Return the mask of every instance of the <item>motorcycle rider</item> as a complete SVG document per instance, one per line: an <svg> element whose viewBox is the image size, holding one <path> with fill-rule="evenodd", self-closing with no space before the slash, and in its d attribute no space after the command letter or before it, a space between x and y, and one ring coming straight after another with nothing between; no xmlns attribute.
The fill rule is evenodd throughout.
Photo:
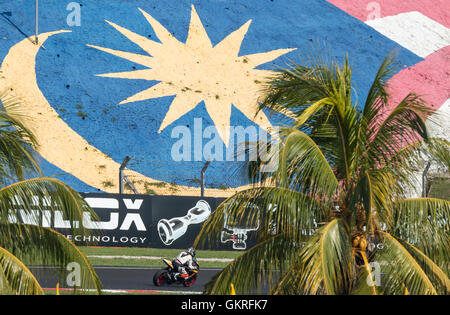
<svg viewBox="0 0 450 315"><path fill-rule="evenodd" d="M185 278L189 276L187 270L190 269L194 269L197 267L194 265L195 259L196 251L195 249L191 247L186 251L182 251L172 262L173 265L176 272L173 277L175 281L181 278Z"/></svg>

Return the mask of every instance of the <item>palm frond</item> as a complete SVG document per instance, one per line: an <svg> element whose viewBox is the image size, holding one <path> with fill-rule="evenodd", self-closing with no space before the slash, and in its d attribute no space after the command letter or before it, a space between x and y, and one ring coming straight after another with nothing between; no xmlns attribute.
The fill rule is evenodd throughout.
<svg viewBox="0 0 450 315"><path fill-rule="evenodd" d="M389 95L387 91L387 82L395 73L398 68L398 64L396 61L397 52L393 51L388 54L388 55L383 61L380 66L370 88L364 105L363 112L361 120L367 125L371 125L374 117L376 117L379 111L383 111L388 105Z"/></svg>
<svg viewBox="0 0 450 315"><path fill-rule="evenodd" d="M71 222L75 221L82 222L86 212L95 221L98 217L79 194L66 184L54 178L44 177L40 177L27 180L21 181L0 189L0 223L5 225L0 231L0 237L8 239L20 236L9 223L22 222L32 224L41 224L44 222L49 225L57 213ZM79 226L72 225L71 231L83 234L88 234L92 231L85 229L80 223ZM24 233L25 229L19 232Z"/></svg>
<svg viewBox="0 0 450 315"><path fill-rule="evenodd" d="M383 239L384 245L382 250L377 251L374 261L379 263L383 274L385 278L384 284L380 289L386 294L404 294L405 287L411 295L434 295L438 293L435 287L425 271L419 263L410 252L404 242L385 232L379 231Z"/></svg>
<svg viewBox="0 0 450 315"><path fill-rule="evenodd" d="M40 169L35 160L35 154L34 149L38 144L33 134L22 122L25 118L20 111L20 101L5 92L0 92L0 102L8 112L3 109L0 110L0 172L2 184L5 185L16 180L23 180L26 176L37 172L40 173Z"/></svg>
<svg viewBox="0 0 450 315"><path fill-rule="evenodd" d="M450 201L433 198L413 198L396 201L393 206L393 224L389 230L391 234L413 245L422 251L448 273L448 262L450 259L450 238L448 226L450 218Z"/></svg>
<svg viewBox="0 0 450 315"><path fill-rule="evenodd" d="M265 96L260 105L260 108L268 108L279 112L288 111L297 117L301 117L304 111L311 111L311 104L327 103L331 104L338 99L343 90L345 95L351 88L349 83L351 82L351 72L348 66L348 58L346 57L344 61L344 66L341 68L336 60L330 55L324 55L322 50L314 50L309 54L304 54L301 58L302 64L295 63L285 68L280 68L275 71L275 75L268 79L262 92ZM312 117L315 115L307 115Z"/></svg>
<svg viewBox="0 0 450 315"><path fill-rule="evenodd" d="M205 287L204 292L208 294L229 294L230 290L230 284L233 283L238 294L261 294L262 290L270 290L274 285L280 276L284 274L291 262L295 257L296 247L292 240L288 238L283 234L279 234L270 237L254 246L245 252L228 265L213 278Z"/></svg>
<svg viewBox="0 0 450 315"><path fill-rule="evenodd" d="M380 274L376 274L380 272L380 268L373 268L374 264L370 262L366 256L366 252L360 252L361 257L364 257L363 261L363 265L359 266L355 266L354 276L350 295L379 295L380 291L378 287L381 283Z"/></svg>
<svg viewBox="0 0 450 315"><path fill-rule="evenodd" d="M20 235L26 235L26 238L21 238L18 242L18 238L6 239L4 243L5 248L13 248L17 253L16 257L30 265L43 265L53 267L59 276L59 282L64 284L68 265L75 262L79 268L77 268L77 276L81 287L75 287L77 293L85 293L87 289L93 289L100 295L102 285L93 267L83 252L68 239L64 235L49 228L32 225L18 224L9 224L14 226L14 230Z"/></svg>
<svg viewBox="0 0 450 315"><path fill-rule="evenodd" d="M293 276L293 281L286 282L287 286L280 288L281 292L293 294L294 292L306 294L348 294L351 289L352 259L351 243L348 229L343 221L339 219L334 219L318 231L303 247L299 255L298 265L298 273Z"/></svg>
<svg viewBox="0 0 450 315"><path fill-rule="evenodd" d="M421 266L427 274L432 282L434 283L435 287L440 289L439 291L444 294L450 294L450 281L448 277L448 268L446 272L441 269L436 263L416 247L404 241L399 240L408 250L414 258ZM447 268L448 266L448 259L446 263Z"/></svg>
<svg viewBox="0 0 450 315"><path fill-rule="evenodd" d="M34 295L42 295L43 291L33 274L29 270L18 258L4 248L0 247L0 291L3 294Z"/></svg>
<svg viewBox="0 0 450 315"><path fill-rule="evenodd" d="M330 198L336 194L339 187L339 181L334 172L326 157L317 145L308 135L301 131L289 128L284 131L285 140L280 149L280 165L277 171L274 175L280 185L304 192Z"/></svg>
<svg viewBox="0 0 450 315"><path fill-rule="evenodd" d="M351 196L349 201L353 222L356 223L355 219L358 203L362 205L365 213L366 221L364 225L366 230L372 234L383 225L392 225L392 211L393 203L404 195L404 189L396 180L391 173L385 170L375 170L361 174L361 178L359 180L355 180L355 187L351 192Z"/></svg>
<svg viewBox="0 0 450 315"><path fill-rule="evenodd" d="M211 246L219 242L222 232L226 225L239 228L258 227L257 234L259 240L264 240L278 234L282 234L291 240L291 243L298 243L304 236L311 235L319 222L327 217L327 209L321 201L314 199L307 195L289 189L277 187L261 187L245 190L237 193L223 202L203 226L195 241L196 246L199 244L203 245L207 243Z"/></svg>
<svg viewBox="0 0 450 315"><path fill-rule="evenodd" d="M372 165L384 165L390 161L404 146L417 141L428 138L427 130L425 122L425 117L431 113L432 109L426 105L420 97L412 93L410 93L392 110L390 114L377 125L370 125L366 127L367 137L367 152Z"/></svg>

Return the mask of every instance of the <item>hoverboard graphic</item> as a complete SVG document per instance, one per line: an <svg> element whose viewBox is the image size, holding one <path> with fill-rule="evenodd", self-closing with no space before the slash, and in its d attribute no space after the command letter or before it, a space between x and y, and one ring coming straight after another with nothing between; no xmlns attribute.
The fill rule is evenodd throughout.
<svg viewBox="0 0 450 315"><path fill-rule="evenodd" d="M211 213L211 209L208 203L204 200L200 200L193 208L189 209L186 215L182 217L177 217L170 219L162 219L158 222L157 226L157 230L160 238L163 243L168 246L172 244L176 240L185 234L187 230L189 225L194 224L198 224L203 222L207 220Z"/></svg>

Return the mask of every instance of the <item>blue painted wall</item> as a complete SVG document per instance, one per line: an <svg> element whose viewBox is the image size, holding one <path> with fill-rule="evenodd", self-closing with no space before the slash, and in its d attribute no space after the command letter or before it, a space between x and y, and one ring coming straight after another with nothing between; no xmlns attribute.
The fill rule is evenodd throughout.
<svg viewBox="0 0 450 315"><path fill-rule="evenodd" d="M309 47L312 41L325 41L337 57L342 57L348 52L353 68L354 78L361 104L378 67L387 54L393 49L398 49L400 62L406 67L423 60L363 23L323 0L122 0L88 0L78 1L81 5L81 26L68 27L66 19L69 13L66 8L71 1L41 0L39 32L45 32L66 29L73 31L50 38L38 55L36 69L38 84L45 96L64 121L89 142L120 163L127 154L135 159L130 168L161 181L179 184L196 186L204 161L192 162L174 162L171 157L171 148L176 139L171 138L172 129L177 125L192 126L195 117L202 117L204 127L213 124L202 103L168 127L161 134L157 132L173 98L168 97L121 105L117 105L124 99L157 83L156 81L114 79L94 76L98 74L143 69L142 66L88 47L89 44L141 54L145 53L103 20L108 20L139 34L158 41L153 30L137 8L147 11L183 43L186 39L190 20L191 4L194 5L213 44L219 42L250 19L252 23L241 46L240 55L252 54L282 48L295 48L299 49L258 68L269 69L284 65L290 60L299 61L299 51ZM222 162L213 162L207 172L207 185L217 187L221 185L236 187L247 183L245 176L238 163ZM11 19L25 32L31 35L34 31L34 0L2 2L0 12L12 11ZM0 17L0 61L4 58L11 46L23 39L23 35ZM98 191L69 175L59 177L80 191ZM231 125L248 126L254 124L235 108L232 112ZM45 161L41 162L46 175L60 174L61 170ZM280 116L270 116L273 124L280 122Z"/></svg>

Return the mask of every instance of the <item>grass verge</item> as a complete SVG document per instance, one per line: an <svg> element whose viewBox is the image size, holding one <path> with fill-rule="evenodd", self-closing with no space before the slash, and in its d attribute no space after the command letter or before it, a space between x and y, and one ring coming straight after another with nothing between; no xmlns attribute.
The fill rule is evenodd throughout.
<svg viewBox="0 0 450 315"><path fill-rule="evenodd" d="M87 255L90 262L95 266L119 266L142 267L163 267L163 263L159 257L172 259L178 255L183 249L169 249L135 248L105 247L80 247L81 250ZM198 250L197 255L201 268L223 268L230 263L230 261L241 255L243 252L231 251L220 251Z"/></svg>

